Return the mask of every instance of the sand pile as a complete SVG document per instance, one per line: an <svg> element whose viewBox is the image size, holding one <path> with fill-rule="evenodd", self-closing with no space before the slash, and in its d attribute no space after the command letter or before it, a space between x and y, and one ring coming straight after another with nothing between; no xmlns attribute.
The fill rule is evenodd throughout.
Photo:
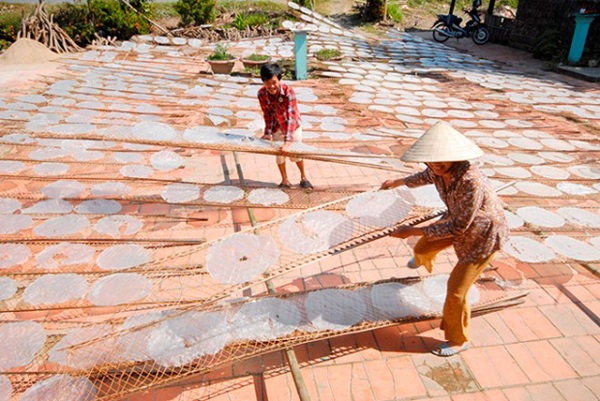
<svg viewBox="0 0 600 401"><path fill-rule="evenodd" d="M60 56L48 49L45 45L32 39L20 38L9 47L0 58L1 62L12 64L38 64L43 63L57 59Z"/></svg>

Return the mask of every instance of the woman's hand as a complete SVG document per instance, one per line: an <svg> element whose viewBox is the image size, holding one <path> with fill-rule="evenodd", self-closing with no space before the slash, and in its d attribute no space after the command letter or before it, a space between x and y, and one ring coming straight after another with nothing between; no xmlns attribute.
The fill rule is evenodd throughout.
<svg viewBox="0 0 600 401"><path fill-rule="evenodd" d="M397 186L398 186L397 181L398 180L394 180L390 179L385 181L381 184L380 189L383 190L394 188Z"/></svg>
<svg viewBox="0 0 600 401"><path fill-rule="evenodd" d="M400 226L395 230L388 235L395 238L400 238L404 239L409 237L412 236L420 236L424 235L423 231L421 228L417 228L409 226Z"/></svg>

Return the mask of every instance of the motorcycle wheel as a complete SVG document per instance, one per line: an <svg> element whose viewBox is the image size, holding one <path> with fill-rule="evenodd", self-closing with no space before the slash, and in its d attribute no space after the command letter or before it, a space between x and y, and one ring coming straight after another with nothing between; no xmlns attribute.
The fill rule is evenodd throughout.
<svg viewBox="0 0 600 401"><path fill-rule="evenodd" d="M436 42L442 43L448 40L450 36L444 34L438 31L444 31L449 33L452 32L452 28L448 26L441 22L433 26L433 37Z"/></svg>
<svg viewBox="0 0 600 401"><path fill-rule="evenodd" d="M472 39L474 43L478 45L482 45L488 42L491 36L490 32L488 28L484 26L481 26L475 30L472 35Z"/></svg>

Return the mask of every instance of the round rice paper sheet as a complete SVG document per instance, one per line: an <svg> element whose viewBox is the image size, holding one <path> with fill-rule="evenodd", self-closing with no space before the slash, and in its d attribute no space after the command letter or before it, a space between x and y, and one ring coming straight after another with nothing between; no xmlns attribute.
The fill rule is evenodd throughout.
<svg viewBox="0 0 600 401"><path fill-rule="evenodd" d="M108 247L101 252L98 257L96 263L102 270L124 270L139 266L149 262L152 260L151 253L148 249L136 244L119 244Z"/></svg>
<svg viewBox="0 0 600 401"><path fill-rule="evenodd" d="M81 401L92 401L96 399L97 390L93 384L86 378L81 376L75 377L68 375L57 375L37 383L32 386L22 394L20 401L53 401L58 400Z"/></svg>
<svg viewBox="0 0 600 401"><path fill-rule="evenodd" d="M425 315L429 315L436 312L430 298L424 292L423 286L417 283L405 287L399 294L401 303L410 311L409 316L416 317Z"/></svg>
<svg viewBox="0 0 600 401"><path fill-rule="evenodd" d="M152 323L161 321L177 312L173 310L145 313L128 317L120 328L121 334L119 334L116 340L116 349L115 354L117 354L119 361L132 362L145 361L153 358L149 356L146 345L148 342L152 333L160 323L152 324ZM148 326L143 328L137 328L140 326Z"/></svg>
<svg viewBox="0 0 600 401"><path fill-rule="evenodd" d="M424 186L415 188L403 188L399 191L401 196L409 202L421 207L432 208L445 208L446 206L436 189L433 185Z"/></svg>
<svg viewBox="0 0 600 401"><path fill-rule="evenodd" d="M535 182L524 181L515 183L515 187L520 191L531 195L543 197L557 197L562 195L563 193L557 189L553 187L541 183Z"/></svg>
<svg viewBox="0 0 600 401"><path fill-rule="evenodd" d="M343 330L349 328L358 323L363 319L367 310L366 302L360 294L350 290L330 289L310 292L304 301L308 319L317 330Z"/></svg>
<svg viewBox="0 0 600 401"><path fill-rule="evenodd" d="M570 237L562 235L554 235L546 238L545 240L545 244L560 254L569 258L576 260L589 262L598 261L600 260L600 250L594 246Z"/></svg>
<svg viewBox="0 0 600 401"><path fill-rule="evenodd" d="M200 196L200 191L198 186L192 184L178 183L173 183L175 184L170 184L164 187L161 196L167 203L182 203L191 202L197 200Z"/></svg>
<svg viewBox="0 0 600 401"><path fill-rule="evenodd" d="M240 188L232 186L215 186L205 191L203 196L206 201L225 204L233 202L239 200L243 198L245 194L244 190Z"/></svg>
<svg viewBox="0 0 600 401"><path fill-rule="evenodd" d="M49 357L49 361L55 363L74 369L87 369L107 363L115 362L118 358L118 354L114 353L115 338L109 336L114 330L112 326L107 324L101 324L92 326L72 329L50 350ZM107 339L95 340L108 335Z"/></svg>
<svg viewBox="0 0 600 401"><path fill-rule="evenodd" d="M6 300L12 298L16 293L18 288L16 282L12 278L6 277L0 277L0 301Z"/></svg>
<svg viewBox="0 0 600 401"><path fill-rule="evenodd" d="M12 394L13 389L10 380L5 376L0 376L0 401L10 401Z"/></svg>
<svg viewBox="0 0 600 401"><path fill-rule="evenodd" d="M47 337L46 331L39 323L28 321L14 322L0 324L0 355L0 371L7 371L11 369L29 364L45 344Z"/></svg>
<svg viewBox="0 0 600 401"><path fill-rule="evenodd" d="M563 217L571 223L582 226L587 227L596 228L600 228L600 215L591 212L585 209L578 208L574 207L564 207L557 210L558 214Z"/></svg>
<svg viewBox="0 0 600 401"><path fill-rule="evenodd" d="M31 256L31 250L27 245L19 244L6 243L4 244L0 244L0 269L7 269L15 266L24 264Z"/></svg>
<svg viewBox="0 0 600 401"><path fill-rule="evenodd" d="M442 313L447 293L447 287L450 274L442 274L425 278L419 285L423 286L423 291L426 297L428 297L431 302L432 309L438 313ZM480 293L478 287L472 285L467 296L469 305L472 305L476 303L480 300Z"/></svg>
<svg viewBox="0 0 600 401"><path fill-rule="evenodd" d="M115 215L113 216L107 216L102 218L95 224L94 229L99 233L108 235L114 238L119 238L123 236L136 234L143 226L144 222L135 217L128 215Z"/></svg>
<svg viewBox="0 0 600 401"><path fill-rule="evenodd" d="M385 283L374 285L371 289L370 295L372 304L375 309L376 318L382 320L404 318L413 316L414 310L411 306L404 304L401 295L404 290L407 286L400 283Z"/></svg>
<svg viewBox="0 0 600 401"><path fill-rule="evenodd" d="M33 305L56 304L81 299L84 295L88 287L88 282L84 277L76 274L69 273L67 274L47 274L39 277L30 284L25 290L22 296L23 301Z"/></svg>
<svg viewBox="0 0 600 401"><path fill-rule="evenodd" d="M66 215L64 216L56 217L44 221L33 229L34 234L43 237L58 237L78 234L87 229L90 225L90 221L86 216L78 215Z"/></svg>
<svg viewBox="0 0 600 401"><path fill-rule="evenodd" d="M152 284L145 276L135 273L117 273L102 278L96 281L90 289L87 298L93 304L99 306L113 306L137 301L147 296L152 291Z"/></svg>
<svg viewBox="0 0 600 401"><path fill-rule="evenodd" d="M509 228L512 229L518 228L523 226L524 224L524 220L519 216L509 211L505 210L504 209L504 213L506 217Z"/></svg>
<svg viewBox="0 0 600 401"><path fill-rule="evenodd" d="M59 244L53 245L48 247L36 255L35 260L36 266L41 269L55 269L59 267L86 264L90 262L97 250L92 246L83 244L73 244L66 242L62 242Z"/></svg>
<svg viewBox="0 0 600 401"><path fill-rule="evenodd" d="M289 200L289 195L283 191L279 189L263 188L259 188L251 191L248 197L248 201L253 204L258 204L266 206L277 205L281 205L287 203Z"/></svg>
<svg viewBox="0 0 600 401"><path fill-rule="evenodd" d="M541 263L549 261L555 258L555 253L551 249L535 240L526 237L518 236L511 236L503 247L505 251L514 258L523 262L532 263Z"/></svg>
<svg viewBox="0 0 600 401"><path fill-rule="evenodd" d="M272 266L279 260L280 252L275 242L271 236L266 236L242 233L238 233L218 242L209 248L206 260L207 269L212 278L224 284L237 284L249 281L261 274Z"/></svg>
<svg viewBox="0 0 600 401"><path fill-rule="evenodd" d="M557 214L542 208L534 206L530 206L528 207L524 207L517 209L516 214L529 223L534 224L541 227L553 227L551 228L561 227L566 223L563 217Z"/></svg>
<svg viewBox="0 0 600 401"><path fill-rule="evenodd" d="M596 194L598 191L594 188L579 184L568 182L561 182L556 185L557 189L563 192L571 195L575 195L582 196Z"/></svg>
<svg viewBox="0 0 600 401"><path fill-rule="evenodd" d="M236 340L249 340L264 341L273 339L290 334L297 329L301 321L301 315L297 306L292 302L288 300L276 298L265 298L259 300L243 304L232 320L232 329L233 335Z"/></svg>
<svg viewBox="0 0 600 401"><path fill-rule="evenodd" d="M225 316L219 313L190 311L176 317L169 318L154 330L151 334L147 344L147 350L150 357L159 365L165 367L179 367L187 364L205 355L212 355L220 351L231 339L231 334Z"/></svg>
<svg viewBox="0 0 600 401"><path fill-rule="evenodd" d="M388 227L393 225L406 218L409 214L411 210L411 205L404 200L397 191L387 191L367 192L356 197L350 200L346 206L346 211L350 217L357 220L363 226Z"/></svg>
<svg viewBox="0 0 600 401"><path fill-rule="evenodd" d="M286 248L293 252L301 254L308 254L320 252L331 248L351 238L353 234L353 224L351 220L338 213L330 211L316 211L292 216L284 221L280 226L279 233L282 242Z"/></svg>

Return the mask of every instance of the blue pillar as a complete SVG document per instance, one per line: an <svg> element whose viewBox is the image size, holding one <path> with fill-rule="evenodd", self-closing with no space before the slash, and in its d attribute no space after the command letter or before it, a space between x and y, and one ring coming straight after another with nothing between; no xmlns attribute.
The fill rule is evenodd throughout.
<svg viewBox="0 0 600 401"><path fill-rule="evenodd" d="M587 15L581 14L575 15L575 29L568 57L568 62L576 63L580 61L582 56L590 25L593 20L598 14L591 14Z"/></svg>
<svg viewBox="0 0 600 401"><path fill-rule="evenodd" d="M295 58L296 80L305 80L307 77L307 30L294 30L294 40L295 48L294 52Z"/></svg>

